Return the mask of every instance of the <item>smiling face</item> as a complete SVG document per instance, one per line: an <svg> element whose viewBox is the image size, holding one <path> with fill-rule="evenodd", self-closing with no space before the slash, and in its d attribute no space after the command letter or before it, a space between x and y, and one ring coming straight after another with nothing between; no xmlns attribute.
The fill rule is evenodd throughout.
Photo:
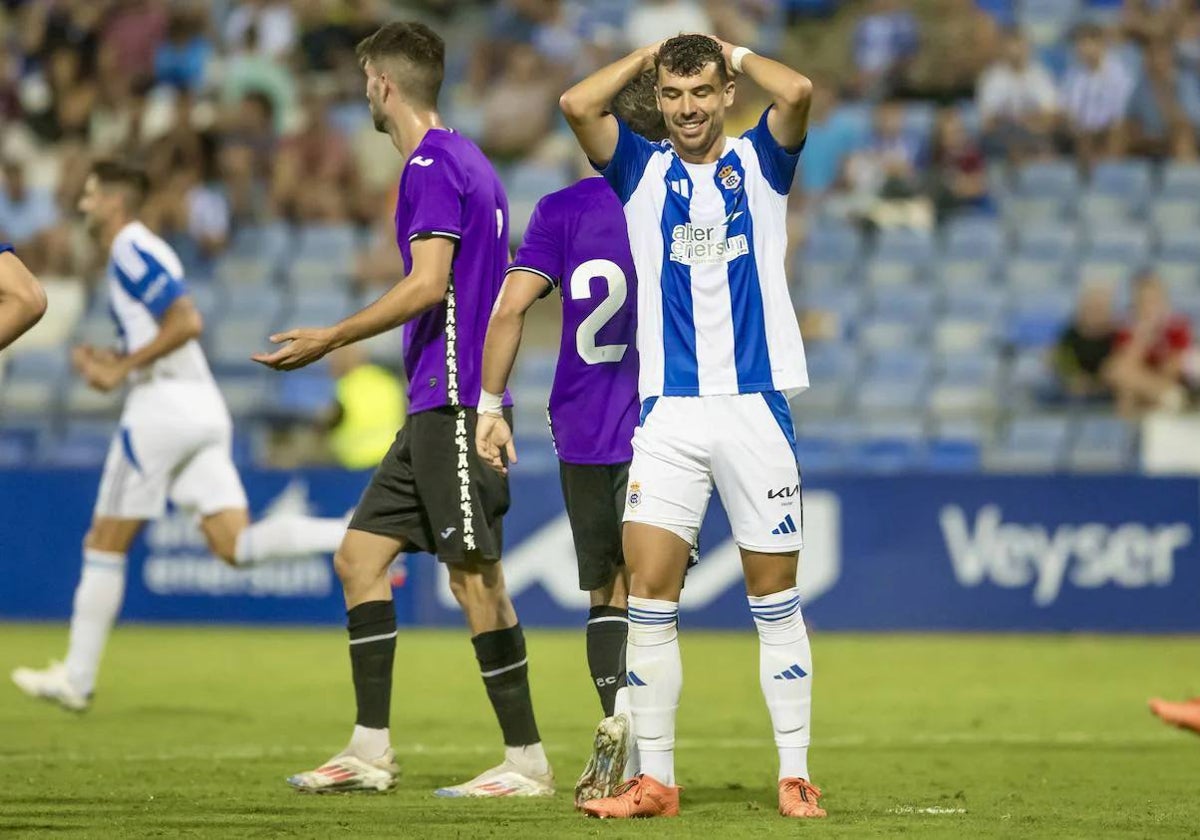
<svg viewBox="0 0 1200 840"><path fill-rule="evenodd" d="M658 100L666 125L669 137L678 154L690 162L712 162L707 159L720 152L720 144L723 139L725 111L734 101L734 82L724 79L715 61L704 65L698 73L686 76L673 73L661 65L658 72Z"/></svg>

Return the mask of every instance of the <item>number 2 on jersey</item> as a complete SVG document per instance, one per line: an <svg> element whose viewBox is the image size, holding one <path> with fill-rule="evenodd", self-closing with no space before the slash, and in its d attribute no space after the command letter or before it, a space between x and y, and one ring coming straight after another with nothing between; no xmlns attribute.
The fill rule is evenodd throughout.
<svg viewBox="0 0 1200 840"><path fill-rule="evenodd" d="M603 278L607 285L607 295L581 323L576 335L576 346L579 356L589 365L620 362L628 348L627 344L598 345L596 339L598 333L624 305L628 295L627 279L621 268L611 260L593 259L580 264L571 275L568 286L570 297L574 300L586 300L591 298L591 278Z"/></svg>

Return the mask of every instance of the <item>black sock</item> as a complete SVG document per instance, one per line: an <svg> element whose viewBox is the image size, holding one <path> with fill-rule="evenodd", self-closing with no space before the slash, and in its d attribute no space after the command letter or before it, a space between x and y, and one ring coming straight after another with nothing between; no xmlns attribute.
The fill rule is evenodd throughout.
<svg viewBox="0 0 1200 840"><path fill-rule="evenodd" d="M501 727L506 746L518 747L539 743L540 739L534 715L529 686L525 643L522 628L518 624L510 628L482 633L471 638L488 696Z"/></svg>
<svg viewBox="0 0 1200 840"><path fill-rule="evenodd" d="M391 600L366 602L350 609L347 613L351 664L357 704L357 725L370 728L387 728L389 725L394 656L396 644L396 623L394 605Z"/></svg>
<svg viewBox="0 0 1200 840"><path fill-rule="evenodd" d="M605 716L613 716L617 691L625 685L624 653L628 634L627 610L609 606L594 606L590 609L586 631L586 644L588 664L592 679L599 696Z"/></svg>

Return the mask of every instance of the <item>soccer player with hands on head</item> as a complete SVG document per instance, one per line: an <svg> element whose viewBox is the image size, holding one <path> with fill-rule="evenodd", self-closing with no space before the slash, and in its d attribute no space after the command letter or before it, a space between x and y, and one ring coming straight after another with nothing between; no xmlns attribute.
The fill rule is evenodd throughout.
<svg viewBox="0 0 1200 840"><path fill-rule="evenodd" d="M16 255L11 245L0 241L0 350L4 349L37 323L45 313L47 302L45 292L34 276Z"/></svg>
<svg viewBox="0 0 1200 840"><path fill-rule="evenodd" d="M741 554L750 608L760 637L760 678L779 752L778 810L787 817L824 817L807 769L813 665L796 582L803 516L789 397L808 386L803 346L789 295L785 269L787 196L806 134L812 86L807 78L781 63L703 35L682 35L637 51L587 77L564 94L559 103L582 147L623 205L638 280L637 317L641 408L624 510L623 553L630 572L627 678L642 773L610 797L585 803L582 810L595 817L675 816L680 806L674 771L675 715L683 680L676 626L687 560L715 484L720 494ZM648 69L657 72L658 99L671 144L651 144L610 113L609 102L623 86ZM733 104L737 74L745 73L772 98L755 127L738 138L724 136L725 111Z"/></svg>

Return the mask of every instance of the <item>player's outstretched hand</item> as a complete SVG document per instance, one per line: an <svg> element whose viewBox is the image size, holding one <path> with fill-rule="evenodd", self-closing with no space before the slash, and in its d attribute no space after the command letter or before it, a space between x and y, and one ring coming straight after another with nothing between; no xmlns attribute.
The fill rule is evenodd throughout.
<svg viewBox="0 0 1200 840"><path fill-rule="evenodd" d="M271 353L260 353L252 355L251 359L277 370L294 370L316 362L333 349L332 332L326 328L299 328L272 335L269 340L273 343L285 345Z"/></svg>
<svg viewBox="0 0 1200 840"><path fill-rule="evenodd" d="M501 455L502 449L509 463L517 463L517 456L511 430L503 415L484 413L478 415L476 431L476 446L478 454L485 463L502 475L507 475L508 471L504 459Z"/></svg>

